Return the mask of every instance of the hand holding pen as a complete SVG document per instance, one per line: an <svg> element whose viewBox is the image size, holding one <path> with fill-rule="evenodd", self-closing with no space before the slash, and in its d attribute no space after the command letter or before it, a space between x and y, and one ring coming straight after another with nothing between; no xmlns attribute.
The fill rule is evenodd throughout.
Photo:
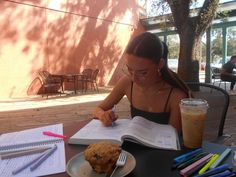
<svg viewBox="0 0 236 177"><path fill-rule="evenodd" d="M118 117L115 113L115 109L116 109L114 105L113 108L110 109L105 111L102 109L101 108L98 110L99 114L98 115L100 116L98 116L100 120L103 124L105 126L112 126L112 122L114 126L114 120L115 122Z"/></svg>
<svg viewBox="0 0 236 177"><path fill-rule="evenodd" d="M116 114L116 105L114 105L112 109L112 111L115 115L115 119L116 118L115 120L113 118L112 121L112 127L116 125L115 121L117 118L118 116Z"/></svg>

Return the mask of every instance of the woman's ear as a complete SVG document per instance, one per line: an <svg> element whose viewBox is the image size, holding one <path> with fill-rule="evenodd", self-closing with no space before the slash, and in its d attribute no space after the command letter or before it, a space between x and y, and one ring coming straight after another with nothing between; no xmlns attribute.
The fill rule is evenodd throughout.
<svg viewBox="0 0 236 177"><path fill-rule="evenodd" d="M162 58L161 58L158 65L158 68L161 69L166 65L165 60Z"/></svg>

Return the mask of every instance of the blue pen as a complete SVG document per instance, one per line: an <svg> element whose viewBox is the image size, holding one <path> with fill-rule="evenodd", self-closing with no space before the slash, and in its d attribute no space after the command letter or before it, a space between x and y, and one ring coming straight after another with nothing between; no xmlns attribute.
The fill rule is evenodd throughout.
<svg viewBox="0 0 236 177"><path fill-rule="evenodd" d="M230 170L231 168L229 164L226 164L219 166L206 172L201 175L197 175L193 177L208 177L208 176L216 174L222 172L226 170Z"/></svg>
<svg viewBox="0 0 236 177"><path fill-rule="evenodd" d="M208 176L211 177L229 177L227 176L231 175L235 173L228 170L227 170L225 171L224 171L220 173L218 173L214 175Z"/></svg>
<svg viewBox="0 0 236 177"><path fill-rule="evenodd" d="M175 158L174 157L174 161L178 163L178 162L182 162L189 158L190 157L191 157L202 152L203 151L202 148L197 148L199 149L194 150L179 156Z"/></svg>
<svg viewBox="0 0 236 177"><path fill-rule="evenodd" d="M230 172L232 173L227 176L228 177L235 177L236 176L236 172Z"/></svg>

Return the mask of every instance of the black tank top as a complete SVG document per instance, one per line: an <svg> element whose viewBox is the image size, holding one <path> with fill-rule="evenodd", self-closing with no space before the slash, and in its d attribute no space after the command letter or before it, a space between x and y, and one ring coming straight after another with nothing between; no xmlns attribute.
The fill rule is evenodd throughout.
<svg viewBox="0 0 236 177"><path fill-rule="evenodd" d="M161 124L168 124L169 122L170 113L168 112L166 112L166 110L171 93L172 93L173 87L171 88L167 98L166 103L164 108L164 112L154 113L156 112L149 112L145 111L135 108L132 104L132 99L133 81L131 84L131 95L130 99L131 105L130 104L131 110L131 114L132 118L136 116L141 116L151 121Z"/></svg>

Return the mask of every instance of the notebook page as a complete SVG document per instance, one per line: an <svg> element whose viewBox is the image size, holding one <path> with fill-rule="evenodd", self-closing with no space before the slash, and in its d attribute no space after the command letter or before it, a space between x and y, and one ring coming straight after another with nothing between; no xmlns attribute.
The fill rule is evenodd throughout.
<svg viewBox="0 0 236 177"><path fill-rule="evenodd" d="M26 177L41 176L58 173L65 172L65 151L64 142L63 140L52 143L40 145L36 145L39 147L47 146L53 147L56 143L57 147L57 150L52 154L35 170L31 172L29 167L27 168L15 175L12 175L12 171L23 164L24 164L41 154L35 154L9 159L0 160L0 176L9 177ZM31 139L25 141L30 142L35 142L32 140L37 140L42 141L56 139L58 140L58 138L46 136L41 133L44 131L51 131L55 133L62 134L63 134L63 131L62 124L56 124L58 125L54 125L37 128L14 133L4 134L0 137L0 143L2 146L2 142L4 142L5 146L7 143L3 141L2 137L3 136L4 136L4 140L7 140L8 144L17 144L13 142L13 141L22 143L25 138ZM11 142L7 137L7 136L12 138ZM20 148L23 149L27 149L25 148Z"/></svg>
<svg viewBox="0 0 236 177"><path fill-rule="evenodd" d="M3 134L0 137L0 152L5 149L2 147L7 146L14 146L14 145L19 148L19 145L23 144L39 142L43 142L52 140L52 141L56 140L60 140L60 138L57 138L43 135L43 131L51 131L55 133L62 134L63 132L63 125L61 124L57 124L55 125L51 125L43 127L36 128L15 132Z"/></svg>

